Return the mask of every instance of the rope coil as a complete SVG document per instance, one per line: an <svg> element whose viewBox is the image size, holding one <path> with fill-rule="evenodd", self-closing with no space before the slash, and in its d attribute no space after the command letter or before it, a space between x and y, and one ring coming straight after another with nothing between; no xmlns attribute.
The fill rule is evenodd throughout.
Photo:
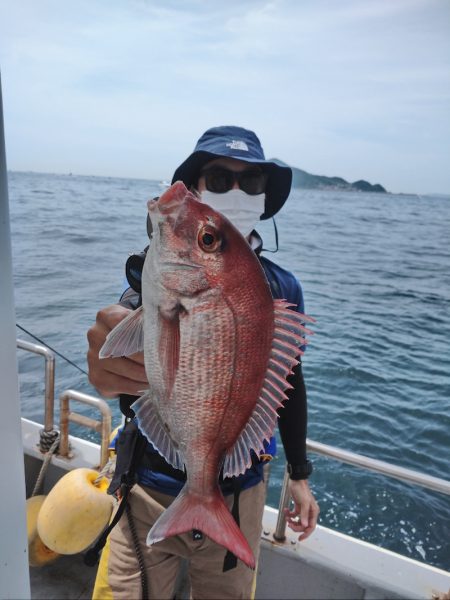
<svg viewBox="0 0 450 600"><path fill-rule="evenodd" d="M56 430L44 431L46 430L40 430L40 438L39 447L41 452L45 453L49 451L49 450L57 438L59 442L59 432Z"/></svg>
<svg viewBox="0 0 450 600"><path fill-rule="evenodd" d="M54 454L56 453L59 446L60 436L59 432L54 430L47 432L41 429L40 436L40 448L43 452L43 447L49 443L50 445L44 456L43 462L32 493L31 496L39 495L38 494L41 488L48 468ZM54 442L51 442L52 438Z"/></svg>

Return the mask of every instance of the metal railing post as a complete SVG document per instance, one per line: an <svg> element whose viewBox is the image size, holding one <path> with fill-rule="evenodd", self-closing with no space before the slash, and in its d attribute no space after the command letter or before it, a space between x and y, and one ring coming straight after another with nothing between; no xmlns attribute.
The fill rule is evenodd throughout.
<svg viewBox="0 0 450 600"><path fill-rule="evenodd" d="M18 348L43 356L45 359L45 393L44 416L44 431L48 432L53 431L54 425L54 406L55 384L55 354L46 347L19 339L17 339L16 344Z"/></svg>
<svg viewBox="0 0 450 600"><path fill-rule="evenodd" d="M278 510L278 514L276 526L273 536L275 540L281 542L286 539L286 522L284 513L284 509L289 507L290 499L289 488L288 484L289 480L289 475L286 471L284 476L280 498Z"/></svg>
<svg viewBox="0 0 450 600"><path fill-rule="evenodd" d="M100 469L104 466L108 460L109 452L109 441L111 433L111 411L108 404L103 400L93 396L73 390L65 390L60 397L60 437L59 454L65 457L69 457L69 421L93 429L101 434L101 450ZM99 410L102 416L101 422L95 420L90 418L70 411L70 400L72 400L95 407Z"/></svg>

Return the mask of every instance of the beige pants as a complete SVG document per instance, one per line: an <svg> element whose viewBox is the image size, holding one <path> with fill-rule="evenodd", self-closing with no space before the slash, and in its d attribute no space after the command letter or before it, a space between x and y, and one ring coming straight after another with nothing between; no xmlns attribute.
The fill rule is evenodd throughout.
<svg viewBox="0 0 450 600"><path fill-rule="evenodd" d="M191 532L165 539L148 548L145 542L149 530L164 508L170 504L174 498L137 485L135 485L130 495L130 506L144 559L150 599L161 600L174 598L175 586L181 560L187 558L189 566L188 570L191 587L191 597L195 600L249 599L253 597L254 577L255 573L239 560L236 567L224 573L223 566L226 549L218 545L205 536L199 541L194 541ZM127 600L142 598L142 592L139 566L125 513L111 533L109 545L103 551L93 595L94 600L120 599ZM256 561L258 557L265 497L265 483L261 483L241 492L239 500L240 527L254 553ZM230 509L232 505L233 496L227 496L225 500Z"/></svg>

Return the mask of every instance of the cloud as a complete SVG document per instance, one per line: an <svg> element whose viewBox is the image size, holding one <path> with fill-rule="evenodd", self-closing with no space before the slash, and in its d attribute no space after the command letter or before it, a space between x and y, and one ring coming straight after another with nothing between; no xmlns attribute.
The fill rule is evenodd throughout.
<svg viewBox="0 0 450 600"><path fill-rule="evenodd" d="M197 137L209 126L230 122L256 129L267 153L316 172L379 180L392 189L409 189L411 179L398 167L407 153L417 190L424 191L418 173L426 148L427 168L432 173L449 140L450 44L447 26L450 8L444 0L357 0L272 1L236 0L217 4L205 0L167 1L133 0L125 3L98 0L63 3L52 0L23 0L10 6L0 20L0 43L9 167L165 178L192 148ZM434 173L442 191L450 190L450 176Z"/></svg>

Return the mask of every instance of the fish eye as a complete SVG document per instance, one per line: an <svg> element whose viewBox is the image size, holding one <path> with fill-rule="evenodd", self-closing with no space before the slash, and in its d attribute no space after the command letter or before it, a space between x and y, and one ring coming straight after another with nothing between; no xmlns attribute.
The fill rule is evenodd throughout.
<svg viewBox="0 0 450 600"><path fill-rule="evenodd" d="M221 237L219 233L215 228L210 225L206 225L201 228L198 235L198 242L201 249L206 252L214 252L221 247Z"/></svg>
<svg viewBox="0 0 450 600"><path fill-rule="evenodd" d="M202 241L203 245L207 246L211 246L214 242L215 240L214 236L211 233L205 232L202 237Z"/></svg>

